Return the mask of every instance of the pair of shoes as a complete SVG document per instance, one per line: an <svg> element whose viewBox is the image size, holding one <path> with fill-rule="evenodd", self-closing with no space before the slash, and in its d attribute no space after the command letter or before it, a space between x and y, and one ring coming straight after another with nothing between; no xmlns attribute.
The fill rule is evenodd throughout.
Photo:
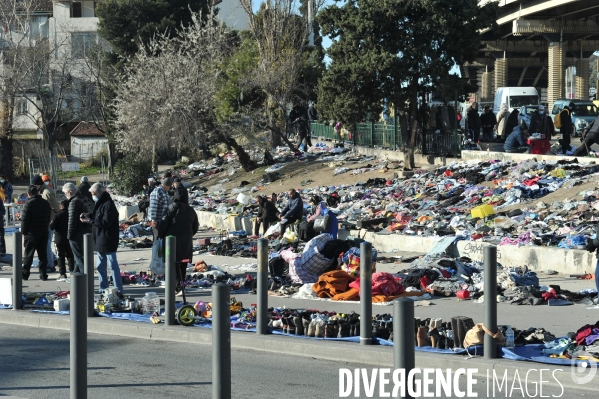
<svg viewBox="0 0 599 399"><path fill-rule="evenodd" d="M60 282L65 281L65 282L69 280L67 276L65 274L61 274L58 278L57 281Z"/></svg>

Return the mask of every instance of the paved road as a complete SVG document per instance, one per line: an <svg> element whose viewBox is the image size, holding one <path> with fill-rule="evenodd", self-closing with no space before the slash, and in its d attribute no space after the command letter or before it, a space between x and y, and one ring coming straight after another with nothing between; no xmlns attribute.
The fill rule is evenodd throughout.
<svg viewBox="0 0 599 399"><path fill-rule="evenodd" d="M88 397L101 399L122 398L210 398L212 374L211 367L212 347L207 345L188 345L159 341L150 341L90 334L88 358ZM65 398L69 396L69 334L63 331L0 324L0 334L3 338L0 347L0 396L6 395L32 399ZM341 363L270 353L236 349L232 354L232 397L253 399L279 398L326 398L339 397L339 368L353 370L365 367L359 364ZM543 380L550 380L543 384L543 395L568 398L576 398L593 393L583 389L563 388L545 374ZM523 390L528 389L528 394L515 390L512 397L539 397L538 388L539 374L530 373L527 384L523 375L519 380L509 374L510 384L515 381L516 390L521 383ZM496 385L493 396L493 380L489 384L486 378L476 377L473 391L480 397L509 397L504 386L500 392ZM466 379L461 377L459 386L462 391L467 388ZM380 397L377 384L373 397ZM367 397L362 386L359 397ZM437 397L458 397L442 395Z"/></svg>

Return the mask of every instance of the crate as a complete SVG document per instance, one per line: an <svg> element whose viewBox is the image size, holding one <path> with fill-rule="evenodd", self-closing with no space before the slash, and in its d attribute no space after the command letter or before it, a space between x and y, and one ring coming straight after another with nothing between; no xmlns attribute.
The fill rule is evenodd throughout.
<svg viewBox="0 0 599 399"><path fill-rule="evenodd" d="M198 240L198 244L206 246L211 244L211 239L209 238L201 238L199 239Z"/></svg>

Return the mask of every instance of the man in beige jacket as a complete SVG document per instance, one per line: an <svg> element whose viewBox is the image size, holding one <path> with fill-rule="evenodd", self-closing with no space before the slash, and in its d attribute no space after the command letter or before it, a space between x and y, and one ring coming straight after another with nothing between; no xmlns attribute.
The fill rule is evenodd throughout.
<svg viewBox="0 0 599 399"><path fill-rule="evenodd" d="M54 220L54 215L61 209L56 198L55 191L50 187L51 183L51 178L47 175L43 175L43 177L38 175L32 178L31 184L37 187L42 198L48 202L52 210L50 220ZM57 262L57 258L52 249L53 231L48 227L48 239L47 250L48 268L50 271L55 270L55 263Z"/></svg>

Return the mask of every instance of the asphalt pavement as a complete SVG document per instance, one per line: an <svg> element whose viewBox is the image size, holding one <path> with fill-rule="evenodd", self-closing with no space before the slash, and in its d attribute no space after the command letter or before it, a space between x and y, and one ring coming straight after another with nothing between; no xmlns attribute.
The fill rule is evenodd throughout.
<svg viewBox="0 0 599 399"><path fill-rule="evenodd" d="M212 349L211 345L149 340L90 333L88 337L88 399L130 398L135 399L166 398L212 398ZM235 348L231 352L231 397L253 399L359 397L385 397L384 391L390 394L395 386L388 373L389 385L379 379L379 368L390 368L387 357L378 365L366 365L358 361L341 362L294 355L274 348L269 352ZM35 399L69 398L69 331L0 324L0 334L3 338L0 347L0 396ZM503 398L512 397L548 397L575 398L596 396L596 387L591 384L576 386L567 383L568 374L555 374L548 368L541 374L541 367L531 370L521 369L518 374L511 370L505 374L503 370L489 370L488 378L485 370L471 371L473 375L470 380L464 375L457 377L457 391L453 381L447 395L443 385L433 378L428 389L437 397L447 398L464 397L470 387L473 397ZM361 369L357 396L355 382L355 369ZM371 380L375 383L371 395L367 390ZM344 347L332 345L331 350L343 351ZM450 376L458 374L456 368L452 368ZM471 362L472 369L481 367ZM353 377L350 383L348 374Z"/></svg>

